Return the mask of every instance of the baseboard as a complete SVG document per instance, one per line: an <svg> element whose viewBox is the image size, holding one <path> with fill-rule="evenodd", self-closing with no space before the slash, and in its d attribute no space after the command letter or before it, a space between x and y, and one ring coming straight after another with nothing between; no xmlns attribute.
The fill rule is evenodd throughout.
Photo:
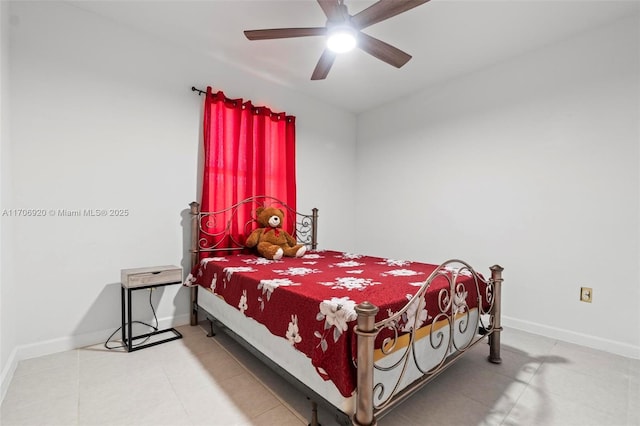
<svg viewBox="0 0 640 426"><path fill-rule="evenodd" d="M9 385L17 367L18 361L16 360L17 356L17 348L14 348L9 356L4 368L0 374L0 404L2 403L9 387Z"/></svg>
<svg viewBox="0 0 640 426"><path fill-rule="evenodd" d="M634 359L640 359L640 346L636 346L625 343L602 338L555 327L552 327L536 323L503 316L502 321L503 326L512 328L575 344L592 348Z"/></svg>
<svg viewBox="0 0 640 426"><path fill-rule="evenodd" d="M0 376L0 403L3 401L19 362L28 359L80 348L105 342L108 337L116 330L110 329L101 331L70 336L24 345L20 345L13 349ZM161 329L179 326L189 324L190 320L189 313L172 317L158 320L158 327Z"/></svg>

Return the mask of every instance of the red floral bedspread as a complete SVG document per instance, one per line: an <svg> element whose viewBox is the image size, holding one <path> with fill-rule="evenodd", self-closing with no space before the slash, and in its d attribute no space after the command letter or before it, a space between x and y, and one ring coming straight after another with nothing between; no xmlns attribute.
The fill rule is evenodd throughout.
<svg viewBox="0 0 640 426"><path fill-rule="evenodd" d="M301 258L284 258L278 261L272 261L253 255L243 254L203 259L194 269L184 285L200 285L210 289L245 315L263 324L275 335L287 339L290 344L310 358L320 375L326 380L332 380L342 395L349 397L356 388L356 373L353 361L356 357L354 327L356 323L355 305L367 300L380 308L376 321L383 320L401 309L438 266L429 264L357 255L333 251L311 251ZM447 279L439 278L433 282L427 295L426 308L419 313L410 308L399 324L400 331L408 331L418 314L418 326L428 324L440 311L435 293L449 285ZM467 290L454 295L454 306L465 304L470 309L478 306L477 296L467 297ZM470 290L476 286L467 286Z"/></svg>

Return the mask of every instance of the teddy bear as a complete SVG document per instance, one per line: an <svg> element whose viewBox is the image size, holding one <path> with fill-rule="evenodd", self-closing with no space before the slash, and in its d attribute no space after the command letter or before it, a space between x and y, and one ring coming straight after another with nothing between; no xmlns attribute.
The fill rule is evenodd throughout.
<svg viewBox="0 0 640 426"><path fill-rule="evenodd" d="M254 230L247 239L245 245L250 248L256 247L259 254L267 259L280 260L283 256L294 257L302 257L306 251L306 246L298 243L288 232L281 228L281 225L284 217L284 213L281 209L273 207L258 207L256 211L257 221L262 227Z"/></svg>

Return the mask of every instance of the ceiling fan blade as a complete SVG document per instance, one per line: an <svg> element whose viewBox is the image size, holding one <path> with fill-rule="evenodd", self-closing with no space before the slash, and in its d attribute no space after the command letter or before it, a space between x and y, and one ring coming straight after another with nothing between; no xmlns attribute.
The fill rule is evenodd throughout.
<svg viewBox="0 0 640 426"><path fill-rule="evenodd" d="M358 37L358 47L373 56L385 62L398 68L402 67L405 64L412 58L412 56L395 47L388 44L380 40L360 32Z"/></svg>
<svg viewBox="0 0 640 426"><path fill-rule="evenodd" d="M325 49L320 58L315 68L311 77L311 80L321 80L326 78L332 66L337 54L327 49Z"/></svg>
<svg viewBox="0 0 640 426"><path fill-rule="evenodd" d="M250 40L263 40L285 38L290 38L312 36L319 36L326 35L327 31L325 27L314 27L312 28L286 28L274 29L248 30L244 31L245 36Z"/></svg>
<svg viewBox="0 0 640 426"><path fill-rule="evenodd" d="M328 19L328 20L333 21L337 20L341 17L338 8L338 0L317 0L324 13Z"/></svg>
<svg viewBox="0 0 640 426"><path fill-rule="evenodd" d="M404 1L394 0L380 0L372 5L353 16L352 15L351 21L357 29L362 29L374 24L382 21L421 5L429 1L430 0L408 0Z"/></svg>

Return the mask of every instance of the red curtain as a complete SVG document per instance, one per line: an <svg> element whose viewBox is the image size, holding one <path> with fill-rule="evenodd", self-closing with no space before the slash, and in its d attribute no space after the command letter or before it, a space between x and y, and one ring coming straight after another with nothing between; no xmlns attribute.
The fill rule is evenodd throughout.
<svg viewBox="0 0 640 426"><path fill-rule="evenodd" d="M209 86L206 93L204 108L204 172L202 190L201 208L203 212L221 211L249 197L263 195L277 198L296 209L295 152L295 117L273 112L265 106L255 107L251 102L240 99L229 99L220 91L214 94ZM229 244L235 246L229 238L222 235L230 216L213 223L203 218L201 238L205 238L207 247ZM230 235L234 240L244 242L246 230L244 226L252 215L251 209L256 207L247 205L241 208L231 224Z"/></svg>

